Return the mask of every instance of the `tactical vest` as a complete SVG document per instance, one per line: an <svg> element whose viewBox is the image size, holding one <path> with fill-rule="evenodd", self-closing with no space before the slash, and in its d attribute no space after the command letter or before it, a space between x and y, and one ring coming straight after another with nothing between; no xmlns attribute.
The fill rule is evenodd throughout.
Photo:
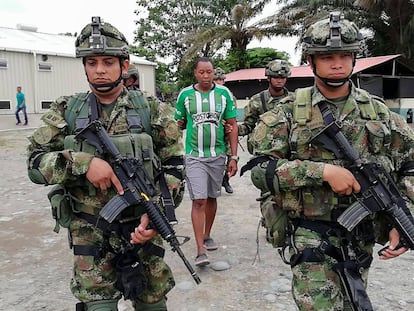
<svg viewBox="0 0 414 311"><path fill-rule="evenodd" d="M296 96L293 106L293 112L291 118L291 129L289 141L291 153L290 160L296 159L318 161L335 164L341 164L342 160L337 159L333 153L310 144L311 139L316 135L325 127L323 118L318 105L312 106L312 93L313 87L295 90ZM310 187L282 194L285 208L292 210L303 212L305 216L310 218L329 221L333 220L332 209L336 209L347 208L354 200L350 197L341 197L335 194L328 185L324 184L321 186ZM388 111L382 105L374 104L374 97L364 90L360 89L356 89L357 95L365 101L358 101L358 107L360 111L360 119L354 120L351 127L356 126L360 128L359 134L368 136L368 147L370 154L376 154L381 155L389 144L391 139L389 125L386 120L381 118L388 115Z"/></svg>
<svg viewBox="0 0 414 311"><path fill-rule="evenodd" d="M115 127L115 133L110 135L111 139L119 150L122 156L139 158L142 161L150 177L149 183L153 183L156 170L159 168L159 162L154 152L153 141L151 135L151 127L149 110L147 104L140 91L128 91L128 101L133 106L129 107L125 107L126 111L126 116L121 115L116 118L124 118L126 122L120 122L121 126ZM90 93L80 93L70 98L65 111L65 119L67 123L69 135L65 137L64 148L79 151L96 154L96 148L85 141L79 141L75 139L75 134L90 123L91 108L87 99Z"/></svg>

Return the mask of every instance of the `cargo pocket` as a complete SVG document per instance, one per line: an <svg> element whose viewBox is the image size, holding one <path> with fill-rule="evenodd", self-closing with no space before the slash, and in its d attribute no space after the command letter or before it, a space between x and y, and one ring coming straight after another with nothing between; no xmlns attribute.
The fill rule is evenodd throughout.
<svg viewBox="0 0 414 311"><path fill-rule="evenodd" d="M372 121L367 121L366 125L365 125L368 132L368 143L369 149L372 153L376 154L380 153L383 148L389 149L390 143L390 136L391 134L389 129L380 121L374 121L370 120Z"/></svg>
<svg viewBox="0 0 414 311"><path fill-rule="evenodd" d="M60 229L60 225L65 228L68 228L70 223L73 219L74 215L74 203L70 195L64 186L60 185L55 185L52 189L48 194L48 198L50 202L51 206L52 215L56 222L55 226L54 231L58 233Z"/></svg>

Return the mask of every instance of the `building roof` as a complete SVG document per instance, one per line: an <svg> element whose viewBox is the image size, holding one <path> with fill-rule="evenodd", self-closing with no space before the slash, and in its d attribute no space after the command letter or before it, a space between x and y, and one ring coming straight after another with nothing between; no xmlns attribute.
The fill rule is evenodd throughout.
<svg viewBox="0 0 414 311"><path fill-rule="evenodd" d="M225 82L237 81L254 80L266 80L267 78L265 75L265 68L253 68L249 69L243 69L226 74ZM398 53L397 55L392 55L382 56L363 58L357 59L353 73L355 74L364 70L381 64L400 57ZM313 77L313 73L309 65L304 65L300 66L295 66L291 68L291 74L290 78Z"/></svg>
<svg viewBox="0 0 414 311"><path fill-rule="evenodd" d="M37 32L37 28L32 26L17 25L19 29L3 27L0 26L0 51L7 51L42 54L69 57L75 57L75 46L74 48L75 37L70 36ZM144 65L151 65L155 66L156 64L147 60L144 58L133 55L131 55L131 62Z"/></svg>

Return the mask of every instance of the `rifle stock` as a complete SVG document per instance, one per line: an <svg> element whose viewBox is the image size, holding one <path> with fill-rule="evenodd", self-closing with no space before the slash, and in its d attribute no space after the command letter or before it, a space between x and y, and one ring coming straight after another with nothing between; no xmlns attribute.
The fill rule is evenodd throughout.
<svg viewBox="0 0 414 311"><path fill-rule="evenodd" d="M150 197L154 194L152 189L145 179L147 175L142 163L138 159L132 158L126 158L121 155L118 149L112 141L99 120L94 120L74 137L77 139L82 138L86 139L89 143L97 148L98 152L108 157L115 174L121 182L124 190L124 194L114 196L101 210L99 214L110 223L114 221L126 207L136 205L140 205L144 206L152 225L169 244L173 251L179 255L188 270L197 284L202 282L186 258L180 247L180 244L174 230L166 217L153 201Z"/></svg>

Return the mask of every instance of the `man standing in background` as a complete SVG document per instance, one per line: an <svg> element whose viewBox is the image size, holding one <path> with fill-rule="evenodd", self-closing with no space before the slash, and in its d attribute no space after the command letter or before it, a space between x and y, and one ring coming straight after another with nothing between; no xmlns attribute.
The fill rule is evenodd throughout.
<svg viewBox="0 0 414 311"><path fill-rule="evenodd" d="M17 88L16 99L17 102L16 111L15 113L17 122L16 125L21 125L21 122L19 114L20 111L24 111L23 112L25 120L24 126L28 124L28 119L26 109L26 105L25 96L23 92L20 90L22 90L21 86L18 86Z"/></svg>
<svg viewBox="0 0 414 311"><path fill-rule="evenodd" d="M290 74L290 67L287 61L278 59L274 59L268 63L265 68L265 74L269 83L269 88L257 94L253 95L247 106L244 109L244 119L242 123L238 125L238 132L240 136L248 135L247 145L249 153L252 153L252 149L250 141L251 139L251 134L259 120L260 115L274 108L279 102L283 98L290 94L285 85Z"/></svg>

